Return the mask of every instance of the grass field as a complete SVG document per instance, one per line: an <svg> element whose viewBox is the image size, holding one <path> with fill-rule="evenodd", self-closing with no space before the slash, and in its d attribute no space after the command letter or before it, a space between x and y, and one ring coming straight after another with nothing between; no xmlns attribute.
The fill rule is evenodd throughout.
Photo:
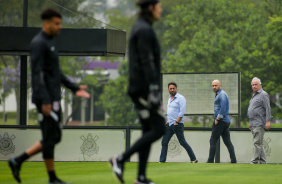
<svg viewBox="0 0 282 184"><path fill-rule="evenodd" d="M212 164L200 163L196 164L184 163L167 163L163 164L155 163L149 163L149 165L147 173L148 177L158 184L204 184L208 183L213 184L266 184L282 184L282 165L262 165L240 164ZM111 170L106 162L56 162L55 164L58 176L63 180L70 181L74 184L118 184L117 180L113 177ZM21 172L22 184L47 184L47 175L43 162L27 162L23 164ZM14 184L17 182L13 179L8 167L7 162L0 161L0 184ZM137 163L127 163L125 167L125 182L131 184L135 181L137 169Z"/></svg>

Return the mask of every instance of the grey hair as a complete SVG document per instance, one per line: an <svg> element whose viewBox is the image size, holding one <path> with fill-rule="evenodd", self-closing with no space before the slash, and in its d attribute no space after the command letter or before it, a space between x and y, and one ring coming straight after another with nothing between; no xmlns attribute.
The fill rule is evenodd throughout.
<svg viewBox="0 0 282 184"><path fill-rule="evenodd" d="M259 82L259 84L261 84L261 80L257 77L255 77L252 79L252 83L254 80L258 80Z"/></svg>

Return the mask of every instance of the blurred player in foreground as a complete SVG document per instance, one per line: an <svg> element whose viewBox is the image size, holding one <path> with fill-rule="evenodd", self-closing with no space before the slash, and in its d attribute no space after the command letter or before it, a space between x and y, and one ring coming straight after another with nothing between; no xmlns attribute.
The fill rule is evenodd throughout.
<svg viewBox="0 0 282 184"><path fill-rule="evenodd" d="M163 136L165 132L165 121L161 107L160 88L161 84L160 77L161 64L160 57L160 46L155 33L151 25L156 21L160 19L162 10L161 3L157 0L138 0L137 5L141 8L139 18L132 28L129 43L129 84L128 93L135 105L142 127L143 135L130 149L117 157L113 157L110 161L112 168L120 182L124 183L123 175L124 171L124 163L129 157L137 151L139 155L139 165L138 176L135 184L155 184L151 180L147 179L146 172L147 162L149 155L151 144Z"/></svg>
<svg viewBox="0 0 282 184"><path fill-rule="evenodd" d="M40 123L40 128L42 132L42 140L37 142L20 155L18 157L12 158L8 161L10 167L13 175L16 180L21 184L20 173L21 165L26 160L37 153L42 152L44 161L46 166L49 177L49 184L68 184L58 178L55 173L54 164L54 149L56 144L60 142L61 138L61 132L62 124L60 123L61 119L61 108L60 104L61 94L61 84L70 89L74 92L76 96L89 98L91 96L85 91L83 90L87 88L86 84L79 87L70 82L62 73L59 66L59 60L57 50L55 46L54 37L60 34L62 15L53 9L47 9L42 12L41 17L43 24L43 28L33 39L30 46L31 56L32 78L32 102L36 105L38 112L38 119Z"/></svg>

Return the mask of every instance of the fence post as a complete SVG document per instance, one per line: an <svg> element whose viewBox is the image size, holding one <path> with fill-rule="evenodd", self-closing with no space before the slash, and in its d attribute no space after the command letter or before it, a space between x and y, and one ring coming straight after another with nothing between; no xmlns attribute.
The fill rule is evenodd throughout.
<svg viewBox="0 0 282 184"><path fill-rule="evenodd" d="M129 134L131 133L130 129L131 131L130 127L126 127L126 151L130 149L130 141L131 135ZM125 161L130 162L130 158L129 158Z"/></svg>

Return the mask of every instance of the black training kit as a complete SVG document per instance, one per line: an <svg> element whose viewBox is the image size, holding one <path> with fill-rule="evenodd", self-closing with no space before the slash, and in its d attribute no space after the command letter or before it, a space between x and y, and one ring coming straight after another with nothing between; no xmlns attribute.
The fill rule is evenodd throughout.
<svg viewBox="0 0 282 184"><path fill-rule="evenodd" d="M145 95L149 93L149 87L151 84L161 86L160 79L161 64L160 63L160 46L158 42L157 37L152 27L152 23L144 17L141 17L135 24L132 29L129 41L129 81L128 94L132 97L136 97Z"/></svg>
<svg viewBox="0 0 282 184"><path fill-rule="evenodd" d="M31 53L32 80L32 102L36 103L40 102L44 104L50 104L54 101L60 101L61 97L61 83L65 85L68 88L75 92L80 88L69 81L63 74L59 66L59 62L57 50L55 44L53 37L49 36L43 30L34 37L30 45Z"/></svg>

